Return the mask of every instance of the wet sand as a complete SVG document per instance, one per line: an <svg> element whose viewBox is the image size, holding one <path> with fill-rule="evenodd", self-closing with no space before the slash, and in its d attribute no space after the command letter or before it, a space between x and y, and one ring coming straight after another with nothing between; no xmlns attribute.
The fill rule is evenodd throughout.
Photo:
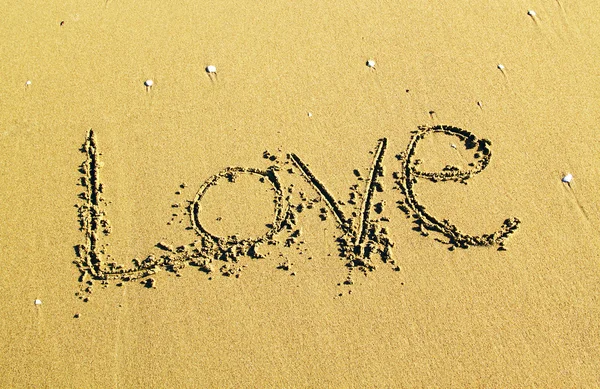
<svg viewBox="0 0 600 389"><path fill-rule="evenodd" d="M42 5L28 1L5 6L0 65L0 308L0 387L587 387L600 386L599 238L600 147L598 141L600 90L598 5L591 1L512 1L483 5L459 0L448 6L409 2L254 4L161 4L104 0L87 4L53 2Z"/></svg>

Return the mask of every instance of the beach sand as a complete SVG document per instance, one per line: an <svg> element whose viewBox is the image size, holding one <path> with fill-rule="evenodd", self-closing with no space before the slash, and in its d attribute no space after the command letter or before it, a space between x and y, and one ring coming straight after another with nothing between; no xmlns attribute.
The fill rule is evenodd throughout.
<svg viewBox="0 0 600 389"><path fill-rule="evenodd" d="M600 3L594 1L546 0L490 2L356 1L234 2L214 3L99 0L34 2L27 0L4 5L0 36L0 330L0 387L449 387L600 387L600 204L600 147L597 128L600 121Z"/></svg>

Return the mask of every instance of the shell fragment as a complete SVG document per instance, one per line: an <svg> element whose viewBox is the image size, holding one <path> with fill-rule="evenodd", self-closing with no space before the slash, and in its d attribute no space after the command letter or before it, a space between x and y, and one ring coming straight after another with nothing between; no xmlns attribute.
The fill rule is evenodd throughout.
<svg viewBox="0 0 600 389"><path fill-rule="evenodd" d="M571 183L572 179L573 181L573 175L571 173L567 173L562 179L562 182L565 183Z"/></svg>

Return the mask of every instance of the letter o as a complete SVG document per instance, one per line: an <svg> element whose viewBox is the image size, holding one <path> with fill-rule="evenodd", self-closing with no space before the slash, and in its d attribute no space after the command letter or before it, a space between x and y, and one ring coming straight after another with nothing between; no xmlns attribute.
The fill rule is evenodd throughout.
<svg viewBox="0 0 600 389"><path fill-rule="evenodd" d="M273 169L263 170L253 168L233 167L229 167L208 179L202 184L190 206L190 212L192 227L198 235L213 241L224 248L223 245L238 244L246 245L272 239L274 235L281 230L288 215L288 208L285 204L279 180ZM268 231L263 235L257 238L250 238L238 240L233 238L232 236L226 237L217 236L206 230L200 221L199 215L201 210L200 203L210 187L216 185L220 180L225 179L234 180L239 174L247 174L260 176L264 178L264 181L270 183L274 191L274 211L275 216Z"/></svg>

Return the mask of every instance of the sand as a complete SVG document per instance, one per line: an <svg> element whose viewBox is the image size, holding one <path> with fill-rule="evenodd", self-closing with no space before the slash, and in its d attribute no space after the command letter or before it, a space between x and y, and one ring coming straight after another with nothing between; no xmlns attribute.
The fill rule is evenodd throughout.
<svg viewBox="0 0 600 389"><path fill-rule="evenodd" d="M4 5L0 37L0 240L0 387L526 387L600 387L600 218L600 146L597 129L600 120L599 3L592 1L419 2L323 2L209 3L99 0L90 2L16 2Z"/></svg>

